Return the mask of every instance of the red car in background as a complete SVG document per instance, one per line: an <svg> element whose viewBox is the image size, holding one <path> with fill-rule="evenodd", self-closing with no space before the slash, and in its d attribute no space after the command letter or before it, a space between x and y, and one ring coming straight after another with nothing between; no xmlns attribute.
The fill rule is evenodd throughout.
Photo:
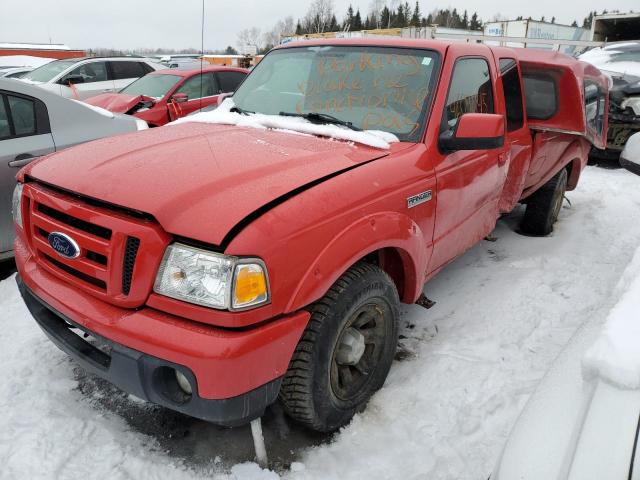
<svg viewBox="0 0 640 480"><path fill-rule="evenodd" d="M88 104L100 107L115 113L121 113L133 115L147 122L150 127L162 126L169 122L193 112L217 103L221 94L235 91L248 73L246 69L212 66L201 69L168 69L153 72L135 81L117 93L102 94L86 100Z"/></svg>

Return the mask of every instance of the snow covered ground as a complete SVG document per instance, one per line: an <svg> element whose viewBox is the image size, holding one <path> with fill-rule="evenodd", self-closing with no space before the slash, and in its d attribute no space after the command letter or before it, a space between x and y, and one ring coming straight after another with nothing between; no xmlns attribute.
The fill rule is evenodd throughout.
<svg viewBox="0 0 640 480"><path fill-rule="evenodd" d="M494 242L484 241L444 270L424 288L426 295L438 303L428 311L416 306L406 306L402 319L401 351L384 388L373 399L365 412L332 438L309 435L292 426L289 432L277 421L266 422L265 429L276 464L273 471L263 470L251 462L240 463L252 444L247 430L222 430L136 401L85 375L41 333L20 301L13 277L0 282L0 359L5 375L0 385L0 478L75 478L276 479L352 479L371 478L486 479L520 410L551 362L583 322L603 322L622 293L615 287L640 242L640 179L625 171L589 167L578 190L568 194L573 206L564 208L553 236L546 238L527 238L514 233L522 209L498 222Z"/></svg>

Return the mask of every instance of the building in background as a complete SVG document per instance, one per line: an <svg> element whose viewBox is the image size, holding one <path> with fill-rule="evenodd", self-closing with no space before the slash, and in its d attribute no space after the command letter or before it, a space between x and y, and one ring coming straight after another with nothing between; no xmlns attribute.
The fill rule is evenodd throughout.
<svg viewBox="0 0 640 480"><path fill-rule="evenodd" d="M586 41L590 40L590 31L584 28L547 22L531 20L512 20L506 21L489 22L484 25L484 36L509 37L528 39ZM521 47L547 49L552 49L555 47L550 44L540 44L533 41L521 42L486 42L489 44L493 44L497 45L501 43L505 46L512 47ZM578 53L585 49L571 45L561 45L559 51L570 55Z"/></svg>
<svg viewBox="0 0 640 480"><path fill-rule="evenodd" d="M77 58L86 56L85 50L72 50L67 45L57 44L41 44L19 43L0 43L0 56L21 56L40 57L58 59Z"/></svg>
<svg viewBox="0 0 640 480"><path fill-rule="evenodd" d="M640 40L640 13L613 13L609 14L595 15L592 22L591 33L591 39L595 41L601 41L610 42L634 40Z"/></svg>

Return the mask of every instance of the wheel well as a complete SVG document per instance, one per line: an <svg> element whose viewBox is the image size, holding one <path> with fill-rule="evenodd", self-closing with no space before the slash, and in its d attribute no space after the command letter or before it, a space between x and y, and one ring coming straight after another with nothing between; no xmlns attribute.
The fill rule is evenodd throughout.
<svg viewBox="0 0 640 480"><path fill-rule="evenodd" d="M398 292L400 299L406 302L405 295L407 292L407 274L403 258L406 253L396 248L390 247L386 247L372 252L362 258L362 261L378 266L390 276L394 283ZM413 300L407 300L410 302Z"/></svg>

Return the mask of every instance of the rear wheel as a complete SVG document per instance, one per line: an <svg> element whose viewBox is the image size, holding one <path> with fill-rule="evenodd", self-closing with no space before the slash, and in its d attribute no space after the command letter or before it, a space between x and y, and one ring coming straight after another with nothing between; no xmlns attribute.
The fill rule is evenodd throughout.
<svg viewBox="0 0 640 480"><path fill-rule="evenodd" d="M557 220L562 204L567 187L568 175L566 169L562 169L527 200L527 205L524 217L520 227L521 232L528 235L543 236L550 234L553 230L553 226Z"/></svg>
<svg viewBox="0 0 640 480"><path fill-rule="evenodd" d="M295 351L281 388L280 398L288 415L298 422L314 430L326 432L333 431L348 423L356 412L362 410L373 393L383 386L395 353L398 333L399 301L395 286L387 274L376 266L360 262L350 269L336 282L322 299L312 306L310 321Z"/></svg>

